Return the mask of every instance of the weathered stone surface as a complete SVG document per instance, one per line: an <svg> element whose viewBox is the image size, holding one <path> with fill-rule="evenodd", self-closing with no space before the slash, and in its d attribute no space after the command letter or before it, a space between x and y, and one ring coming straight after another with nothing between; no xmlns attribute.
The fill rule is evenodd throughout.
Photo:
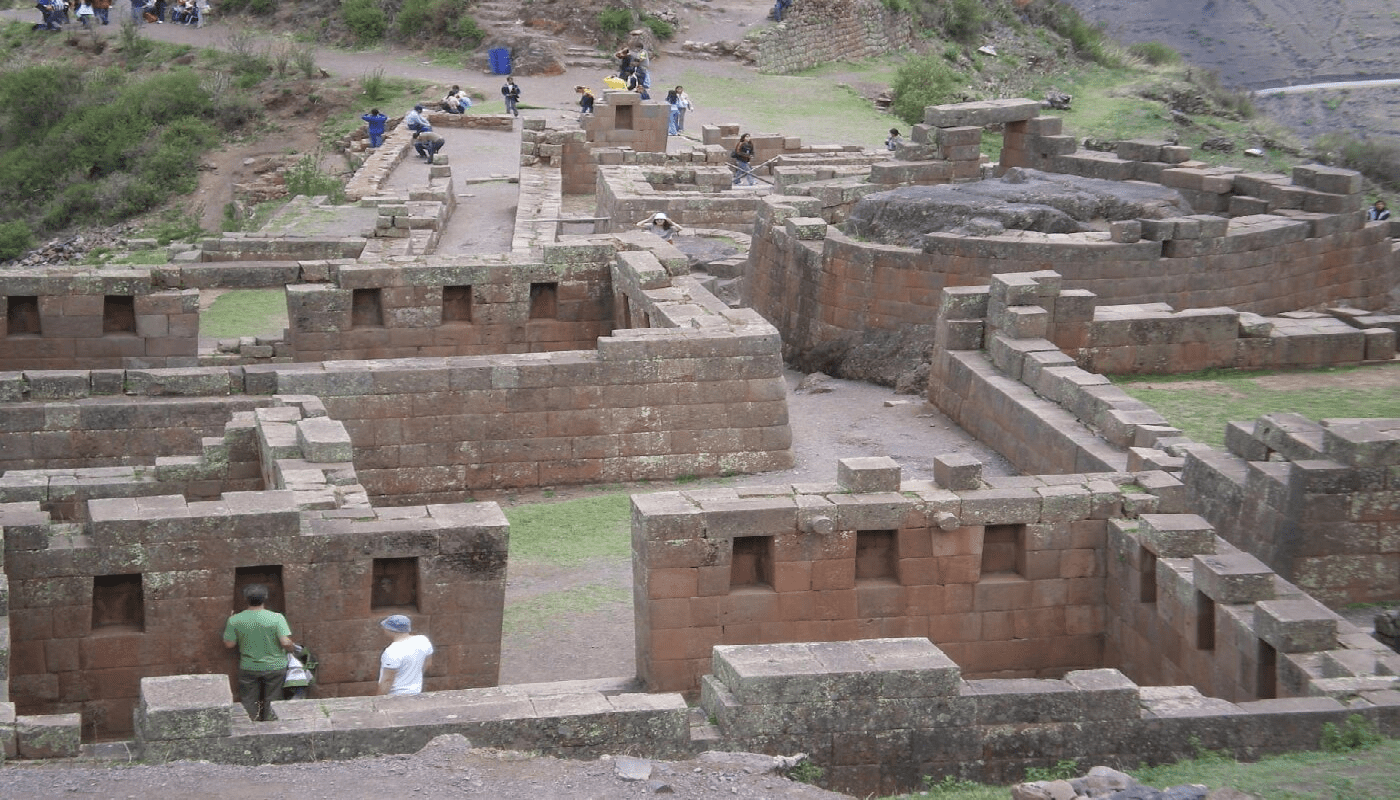
<svg viewBox="0 0 1400 800"><path fill-rule="evenodd" d="M231 733L233 700L228 678L223 675L178 675L141 679L141 696L137 722L140 738L149 741L172 740L226 736Z"/></svg>

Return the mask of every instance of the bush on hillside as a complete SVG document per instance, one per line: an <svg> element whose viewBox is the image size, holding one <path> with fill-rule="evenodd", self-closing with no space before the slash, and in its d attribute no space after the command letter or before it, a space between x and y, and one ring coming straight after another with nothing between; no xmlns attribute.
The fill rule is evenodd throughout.
<svg viewBox="0 0 1400 800"><path fill-rule="evenodd" d="M20 257L34 246L34 238L28 224L20 221L11 221L0 224L0 260L8 260Z"/></svg>
<svg viewBox="0 0 1400 800"><path fill-rule="evenodd" d="M1028 20L1033 23L1048 28L1069 42L1075 54L1081 57L1109 67L1119 66L1119 60L1114 54L1111 41L1104 32L1103 28L1088 22L1072 7L1060 0L1034 0L1022 9Z"/></svg>
<svg viewBox="0 0 1400 800"><path fill-rule="evenodd" d="M1155 41L1150 41L1133 44L1127 49L1130 54L1141 59L1151 65L1158 66L1175 64L1181 62L1181 56L1175 49L1163 43Z"/></svg>
<svg viewBox="0 0 1400 800"><path fill-rule="evenodd" d="M612 34L614 38L620 39L628 34L631 30L632 18L631 13L627 8L609 7L597 13L597 21L600 28L604 33Z"/></svg>
<svg viewBox="0 0 1400 800"><path fill-rule="evenodd" d="M341 0L341 11L343 19L353 35L359 42L367 44L380 41L388 28L388 20L385 13L374 0Z"/></svg>
<svg viewBox="0 0 1400 800"><path fill-rule="evenodd" d="M944 20L943 27L950 39L966 44L974 44L985 31L990 21L990 17L981 0L952 0L948 4Z"/></svg>
<svg viewBox="0 0 1400 800"><path fill-rule="evenodd" d="M192 70L182 69L142 79L116 69L96 71L80 81L75 67L42 65L0 73L0 222L32 225L40 233L76 223L117 221L160 205L173 195L195 189L200 155L219 139L212 123L218 116L213 100ZM34 113L31 101L49 102L44 87L53 81L68 94L40 113ZM0 237L17 247L11 225Z"/></svg>
<svg viewBox="0 0 1400 800"><path fill-rule="evenodd" d="M942 104L955 100L965 81L964 77L939 56L935 54L912 59L899 67L892 85L894 97L891 109L896 116L910 125L922 123L925 106Z"/></svg>

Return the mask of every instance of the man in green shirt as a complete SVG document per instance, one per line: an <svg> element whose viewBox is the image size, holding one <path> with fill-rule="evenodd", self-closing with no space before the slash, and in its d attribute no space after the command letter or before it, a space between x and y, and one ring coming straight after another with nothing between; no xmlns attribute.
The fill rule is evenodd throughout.
<svg viewBox="0 0 1400 800"><path fill-rule="evenodd" d="M224 646L228 649L238 648L240 655L238 678L239 700L253 721L269 721L278 719L271 707L272 700L280 700L287 669L287 654L296 648L286 619L282 614L263 608L268 596L267 586L251 583L242 590L249 608L229 616L223 635Z"/></svg>

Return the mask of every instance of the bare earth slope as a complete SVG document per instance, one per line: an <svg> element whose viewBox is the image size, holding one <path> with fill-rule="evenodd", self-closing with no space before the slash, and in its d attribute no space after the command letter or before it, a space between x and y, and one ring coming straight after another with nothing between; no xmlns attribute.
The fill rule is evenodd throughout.
<svg viewBox="0 0 1400 800"><path fill-rule="evenodd" d="M1124 42L1161 41L1179 50L1189 62L1218 71L1227 83L1247 88L1400 75L1400 8L1391 0L1067 0L1089 20L1106 25L1110 34Z"/></svg>

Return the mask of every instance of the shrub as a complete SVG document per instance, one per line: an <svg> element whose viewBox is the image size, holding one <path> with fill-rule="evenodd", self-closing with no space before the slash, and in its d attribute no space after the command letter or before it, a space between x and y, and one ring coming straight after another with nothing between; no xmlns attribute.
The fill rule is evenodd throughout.
<svg viewBox="0 0 1400 800"><path fill-rule="evenodd" d="M294 196L302 195L311 196L326 196L334 205L345 201L344 184L338 179L321 171L318 165L320 154L311 154L304 157L286 171L285 183L288 193Z"/></svg>
<svg viewBox="0 0 1400 800"><path fill-rule="evenodd" d="M603 32L612 34L616 38L622 38L630 32L632 23L632 13L626 8L610 7L598 13L597 20L599 26Z"/></svg>
<svg viewBox="0 0 1400 800"><path fill-rule="evenodd" d="M17 258L25 254L34 244L34 237L28 224L20 221L0 222L0 260L8 260Z"/></svg>
<svg viewBox="0 0 1400 800"><path fill-rule="evenodd" d="M374 43L382 39L388 27L388 22L384 11L372 0L342 0L341 5L342 16L353 35L362 43Z"/></svg>
<svg viewBox="0 0 1400 800"><path fill-rule="evenodd" d="M1027 767L1025 779L1032 782L1037 781L1047 781L1068 780L1078 775L1078 766L1076 761L1072 759L1062 759L1051 767Z"/></svg>
<svg viewBox="0 0 1400 800"><path fill-rule="evenodd" d="M1151 65L1160 66L1174 64L1181 62L1181 56L1175 49L1161 42L1150 41L1133 44L1127 49L1130 54L1139 58Z"/></svg>
<svg viewBox="0 0 1400 800"><path fill-rule="evenodd" d="M1334 753L1339 753L1368 748L1380 743L1384 738L1374 723L1359 715L1353 714L1347 717L1340 729L1333 722L1324 724L1321 735L1320 745L1323 750Z"/></svg>
<svg viewBox="0 0 1400 800"><path fill-rule="evenodd" d="M270 14L277 9L277 5L276 0L249 0L247 6L249 11L255 14L262 15Z"/></svg>
<svg viewBox="0 0 1400 800"><path fill-rule="evenodd" d="M432 0L405 0L394 19L394 27L399 36L405 38L413 38L426 30L430 30L434 15L434 4Z"/></svg>
<svg viewBox="0 0 1400 800"><path fill-rule="evenodd" d="M941 104L950 101L964 82L964 77L950 66L940 56L924 56L909 61L899 67L892 85L894 99L891 109L896 116L910 125L922 123L925 106Z"/></svg>
<svg viewBox="0 0 1400 800"><path fill-rule="evenodd" d="M1024 11L1030 21L1050 29L1068 41L1076 55L1106 66L1118 66L1118 59L1114 57L1109 41L1102 28L1086 21L1074 8L1059 0L1041 0L1027 5Z"/></svg>
<svg viewBox="0 0 1400 800"><path fill-rule="evenodd" d="M472 16L464 14L458 17L451 30L462 43L469 47L476 47L485 39L486 33Z"/></svg>
<svg viewBox="0 0 1400 800"><path fill-rule="evenodd" d="M654 17L646 17L642 19L642 24L649 28L656 37L661 40L666 40L671 38L674 34L674 27L669 23L662 19Z"/></svg>
<svg viewBox="0 0 1400 800"><path fill-rule="evenodd" d="M968 44L973 43L985 30L989 21L987 12L980 0L951 0L945 16L944 29L948 36L954 40Z"/></svg>

